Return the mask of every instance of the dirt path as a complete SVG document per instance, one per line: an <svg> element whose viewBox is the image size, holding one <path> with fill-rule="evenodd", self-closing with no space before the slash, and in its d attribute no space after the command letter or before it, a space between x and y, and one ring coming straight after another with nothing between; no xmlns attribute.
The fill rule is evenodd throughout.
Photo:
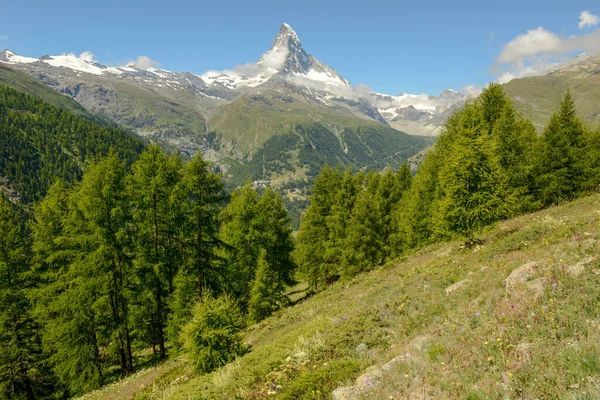
<svg viewBox="0 0 600 400"><path fill-rule="evenodd" d="M106 386L96 391L86 394L77 400L131 400L140 391L153 383L154 381L168 372L176 366L181 359L178 358L168 360L157 366L141 370L134 374L124 379Z"/></svg>

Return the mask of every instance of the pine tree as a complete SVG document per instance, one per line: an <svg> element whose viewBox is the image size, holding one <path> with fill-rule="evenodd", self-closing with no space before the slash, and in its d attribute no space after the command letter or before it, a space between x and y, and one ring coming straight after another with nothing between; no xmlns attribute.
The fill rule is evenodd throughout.
<svg viewBox="0 0 600 400"><path fill-rule="evenodd" d="M458 114L460 123L454 126L454 139L439 171L438 182L438 198L432 206L436 237L443 238L457 234L466 237L468 242L472 242L476 233L486 226L511 214L513 204L506 177L499 164L484 124L482 108L478 103L467 103Z"/></svg>
<svg viewBox="0 0 600 400"><path fill-rule="evenodd" d="M98 294L98 304L108 304L110 310L96 309L97 319L105 322L103 335L111 341L118 356L122 374L133 371L133 361L129 319L129 304L132 294L128 289L133 279L129 250L130 246L128 227L131 221L125 183L126 171L124 162L119 161L112 152L108 157L91 166L73 196L75 209L69 222L72 227L71 236L77 236L82 242L83 248L78 249L80 259L76 265L78 278L87 278L96 283L95 290Z"/></svg>
<svg viewBox="0 0 600 400"><path fill-rule="evenodd" d="M248 308L248 318L250 322L255 323L260 321L268 317L274 312L284 306L286 298L283 294L284 287L283 282L276 270L271 266L267 260L267 250L261 249L259 254L258 263L256 269L256 276L252 286Z"/></svg>
<svg viewBox="0 0 600 400"><path fill-rule="evenodd" d="M220 238L226 245L224 257L228 260L227 291L240 301L240 305L244 307L248 303L251 284L254 278L254 274L260 246L262 233L262 227L257 223L259 195L250 187L249 183L232 194L230 203L221 213L219 217L221 223Z"/></svg>
<svg viewBox="0 0 600 400"><path fill-rule="evenodd" d="M181 215L182 193L178 188L182 173L182 164L180 158L166 156L158 145L150 145L132 167L133 173L128 185L128 191L132 206L132 215L134 224L135 252L135 267L137 271L137 286L136 303L131 305L134 307L136 325L140 335L150 341L155 355L164 358L166 354L164 329L169 315L167 300L174 290L174 280L182 260L181 244L182 213Z"/></svg>
<svg viewBox="0 0 600 400"><path fill-rule="evenodd" d="M321 285L333 282L338 268L332 270L330 265L324 261L330 235L327 219L331 214L332 210L342 179L339 171L325 165L315 180L310 198L310 203L305 213L302 217L294 256L300 272L304 274L312 287L316 289Z"/></svg>
<svg viewBox="0 0 600 400"><path fill-rule="evenodd" d="M413 183L413 178L410 169L405 162L397 173L396 177L398 184L396 191L398 198L392 205L390 213L384 222L387 227L389 236L385 244L385 251L389 252L388 257L401 255L408 247L407 230L407 222L404 220L407 216L404 210L407 202L407 194Z"/></svg>
<svg viewBox="0 0 600 400"><path fill-rule="evenodd" d="M544 205L557 204L564 200L570 200L576 197L585 187L585 164L584 149L585 145L583 124L576 116L574 101L569 90L561 102L560 110L553 115L541 138L541 153L538 167L539 171L538 184L541 199Z"/></svg>
<svg viewBox="0 0 600 400"><path fill-rule="evenodd" d="M349 221L347 231L347 237L344 242L344 255L342 264L343 268L342 275L350 277L362 272L370 269L379 264L384 255L384 244L382 240L382 223L381 212L377 197L381 179L379 173L371 173L367 176L365 186L359 195L352 210L352 215Z"/></svg>
<svg viewBox="0 0 600 400"><path fill-rule="evenodd" d="M32 317L30 305L27 296L28 283L25 276L29 266L29 256L28 245L22 223L19 218L17 213L3 195L0 196L0 253L0 315L0 396L4 398L18 398L35 399L36 381L40 380L38 365L42 359L40 338L38 334L39 327Z"/></svg>
<svg viewBox="0 0 600 400"><path fill-rule="evenodd" d="M209 292L204 295L201 301L197 302L192 312L192 317L183 329L182 333L184 348L196 370L200 373L208 373L232 361L238 356L243 354L246 350L239 332L245 325L244 317L235 301L226 294L215 299Z"/></svg>
<svg viewBox="0 0 600 400"><path fill-rule="evenodd" d="M229 275L230 292L234 294L243 308L247 307L250 297L251 285L255 278L260 249L266 249L269 266L276 271L281 282L289 285L294 282L293 273L295 266L291 257L293 245L289 220L281 198L272 189L267 188L260 197L248 184L241 189L235 192L232 196L230 204L221 212L221 239L229 246L226 257L230 260Z"/></svg>
<svg viewBox="0 0 600 400"><path fill-rule="evenodd" d="M181 232L182 249L184 256L183 264L174 281L174 290L171 307L172 312L168 324L168 335L170 339L177 343L181 326L190 318L192 305L201 298L204 290L209 288L214 293L218 293L224 285L220 263L218 258L217 251L221 244L217 234L218 222L218 215L225 200L223 184L220 176L211 170L211 166L202 157L201 153L197 153L186 165L180 185L180 190L182 197L182 208L183 222Z"/></svg>
<svg viewBox="0 0 600 400"><path fill-rule="evenodd" d="M292 258L292 253L294 249L294 242L292 236L292 231L289 217L284 205L282 197L271 188L267 187L263 192L257 205L258 212L257 223L262 229L262 235L260 239L260 246L267 251L267 260L270 266L277 274L283 285L292 285L295 283L294 276L296 266Z"/></svg>
<svg viewBox="0 0 600 400"><path fill-rule="evenodd" d="M491 83L484 89L479 98L482 109L482 121L483 129L489 133L493 131L497 123L500 119L507 106L507 104L510 100L506 96L502 86L498 83L495 82Z"/></svg>

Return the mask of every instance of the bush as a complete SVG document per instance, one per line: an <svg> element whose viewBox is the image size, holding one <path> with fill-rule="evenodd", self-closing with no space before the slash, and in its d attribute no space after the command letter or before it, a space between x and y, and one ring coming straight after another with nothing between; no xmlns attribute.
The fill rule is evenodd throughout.
<svg viewBox="0 0 600 400"><path fill-rule="evenodd" d="M185 351L199 373L208 373L232 361L238 356L246 352L247 348L243 343L239 331L245 327L244 318L238 306L230 296L224 295L216 299L208 293L193 309L191 321L183 327L182 336Z"/></svg>

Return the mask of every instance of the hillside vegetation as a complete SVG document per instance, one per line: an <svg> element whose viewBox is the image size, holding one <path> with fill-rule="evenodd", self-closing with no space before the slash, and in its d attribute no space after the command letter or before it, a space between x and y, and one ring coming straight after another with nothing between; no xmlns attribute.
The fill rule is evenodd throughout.
<svg viewBox="0 0 600 400"><path fill-rule="evenodd" d="M597 100L600 93L600 75L598 71L600 64L600 57L596 56L566 66L557 71L545 75L514 79L503 85L507 94L514 99L515 107L541 131L549 121L553 112L560 104L562 93L570 88L581 119L592 127L598 127L600 123L600 106Z"/></svg>
<svg viewBox="0 0 600 400"><path fill-rule="evenodd" d="M24 72L19 71L0 62L0 84L11 88L42 100L52 105L92 121L105 125L116 125L112 121L105 117L88 111L78 103L68 96L59 93L55 90L42 83Z"/></svg>
<svg viewBox="0 0 600 400"><path fill-rule="evenodd" d="M0 84L0 172L1 186L8 191L16 191L15 195L25 202L41 199L55 179L73 182L81 178L87 164L96 158L107 155L111 149L129 164L135 160L145 145L140 139L116 128L102 126L42 100ZM50 98L63 100L63 96L55 93Z"/></svg>
<svg viewBox="0 0 600 400"><path fill-rule="evenodd" d="M463 241L451 241L427 246L379 269L337 282L326 290L246 330L243 340L251 345L251 352L213 373L196 376L184 361L139 393L136 399L166 398L173 399L251 399L266 398L293 399L328 399L333 390L342 386L353 387L336 391L337 399L359 398L347 393L363 394L360 398L399 399L481 399L504 398L545 399L592 399L600 397L600 324L598 309L600 302L600 262L597 258L600 242L600 195L593 195L568 204L503 222L482 234L480 245L466 249Z"/></svg>

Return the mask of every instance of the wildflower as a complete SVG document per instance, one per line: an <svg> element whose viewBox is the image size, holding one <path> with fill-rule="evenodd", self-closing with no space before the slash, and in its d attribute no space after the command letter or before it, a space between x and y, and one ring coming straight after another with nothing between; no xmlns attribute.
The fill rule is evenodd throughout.
<svg viewBox="0 0 600 400"><path fill-rule="evenodd" d="M515 306L513 303L511 306L511 309L514 309L515 307Z"/></svg>
<svg viewBox="0 0 600 400"><path fill-rule="evenodd" d="M553 283L552 286L554 288L556 288L557 284L558 283Z"/></svg>
<svg viewBox="0 0 600 400"><path fill-rule="evenodd" d="M404 375L406 379L407 378L410 376L407 374Z"/></svg>
<svg viewBox="0 0 600 400"><path fill-rule="evenodd" d="M480 312L476 312L475 314L478 318L480 316Z"/></svg>

